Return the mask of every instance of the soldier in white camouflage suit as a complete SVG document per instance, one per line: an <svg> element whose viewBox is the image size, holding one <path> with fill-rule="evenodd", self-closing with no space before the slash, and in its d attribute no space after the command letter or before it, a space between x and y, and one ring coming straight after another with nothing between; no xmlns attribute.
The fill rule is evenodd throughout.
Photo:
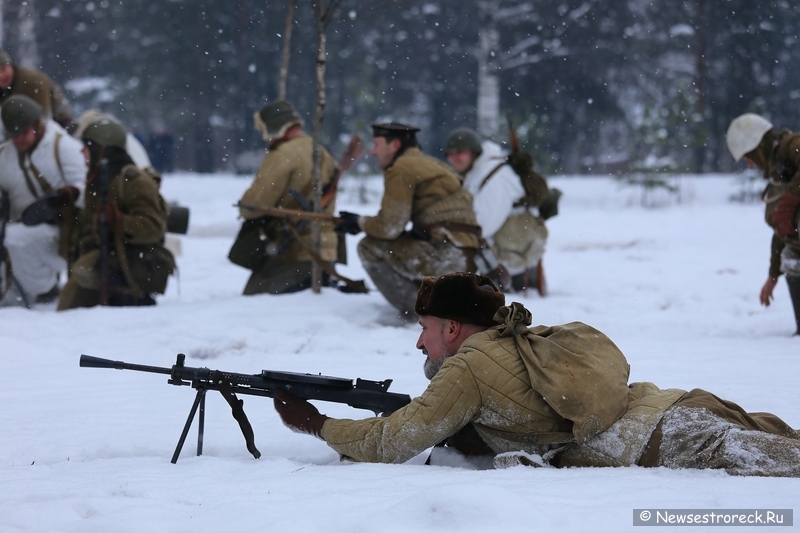
<svg viewBox="0 0 800 533"><path fill-rule="evenodd" d="M25 95L14 95L5 100L2 107L2 120L9 140L0 145L0 187L10 200L10 215L5 237L5 244L10 260L12 274L17 283L6 283L6 293L0 302L0 306L29 305L50 302L59 296L59 274L66 272L72 229L77 222L75 209L82 207L86 167L81 143L73 138L54 120L47 118L41 105ZM61 212L61 216L49 222L28 226L21 223L22 213L33 203L45 199L52 209Z"/></svg>

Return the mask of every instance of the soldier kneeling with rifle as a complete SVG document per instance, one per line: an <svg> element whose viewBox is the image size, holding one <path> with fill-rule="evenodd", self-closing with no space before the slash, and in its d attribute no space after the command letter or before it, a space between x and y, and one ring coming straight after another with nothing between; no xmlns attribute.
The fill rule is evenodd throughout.
<svg viewBox="0 0 800 533"><path fill-rule="evenodd" d="M164 294L168 276L173 273L175 266L174 256L163 246L167 227L168 207L159 192L160 177L136 168L125 149L126 135L124 127L115 121L104 118L91 123L82 134L83 150L88 166L85 207L81 221L79 244L80 256L73 266L70 277L61 294L58 310L99 305L124 306L155 305L153 294Z"/></svg>

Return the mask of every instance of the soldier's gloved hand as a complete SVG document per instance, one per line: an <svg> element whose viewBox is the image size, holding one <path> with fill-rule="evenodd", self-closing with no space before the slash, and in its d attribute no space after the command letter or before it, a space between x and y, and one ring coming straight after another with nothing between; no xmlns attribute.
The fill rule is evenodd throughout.
<svg viewBox="0 0 800 533"><path fill-rule="evenodd" d="M70 185L71 186L65 186L55 190L55 195L47 203L54 209L59 209L67 206L68 205L74 205L80 195L80 191L75 187Z"/></svg>
<svg viewBox="0 0 800 533"><path fill-rule="evenodd" d="M532 156L529 153L520 151L510 153L507 160L509 164L518 175L524 175L533 171L534 164Z"/></svg>
<svg viewBox="0 0 800 533"><path fill-rule="evenodd" d="M97 208L95 216L95 223L98 225L104 221L108 228L116 232L119 232L121 228L123 219L123 214L117 207L117 206L111 203L104 204L106 205L101 205Z"/></svg>
<svg viewBox="0 0 800 533"><path fill-rule="evenodd" d="M347 233L355 235L362 231L358 223L359 215L354 213L341 211L338 217L341 221L334 227L334 231L341 233Z"/></svg>
<svg viewBox="0 0 800 533"><path fill-rule="evenodd" d="M275 408L285 425L295 431L312 435L321 438L321 432L323 424L329 417L322 414L311 404L284 391L275 389L274 394L274 404Z"/></svg>

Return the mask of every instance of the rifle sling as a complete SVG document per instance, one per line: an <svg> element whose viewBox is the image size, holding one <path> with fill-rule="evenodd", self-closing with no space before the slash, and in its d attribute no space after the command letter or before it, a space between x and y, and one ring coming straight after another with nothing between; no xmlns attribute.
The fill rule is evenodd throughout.
<svg viewBox="0 0 800 533"><path fill-rule="evenodd" d="M285 222L292 232L296 240L301 246L323 270L336 280L341 281L351 290L356 293L368 293L367 288L362 280L355 281L339 274L329 263L325 261L303 241L296 227L288 219Z"/></svg>
<svg viewBox="0 0 800 533"><path fill-rule="evenodd" d="M213 382L219 387L218 390L230 406L232 410L232 415L239 425L246 442L247 449L256 459L260 458L261 454L254 444L254 433L251 425L243 409L243 400L237 398L230 384L218 369L211 376Z"/></svg>
<svg viewBox="0 0 800 533"><path fill-rule="evenodd" d="M40 194L36 190L30 176L28 167L25 163L26 153L18 152L18 163L20 168L23 173L27 187L31 193L35 198L39 198ZM34 177L38 184L42 194L48 194L54 191L51 185L33 163L32 159L28 157L30 165L30 169L33 173Z"/></svg>
<svg viewBox="0 0 800 533"><path fill-rule="evenodd" d="M137 299L143 298L145 294L142 288L136 283L130 270L124 241L121 232L114 232L114 238L113 242L115 251L119 257L120 269L128 285L127 290ZM125 178L120 173L119 178L119 185L117 193L114 198L106 198L107 202L118 206L116 198L125 198ZM109 180L109 190L114 180L116 177Z"/></svg>
<svg viewBox="0 0 800 533"><path fill-rule="evenodd" d="M479 192L486 185L490 178L494 176L503 166L507 164L508 163L504 160L492 169L490 173L483 179L479 187Z"/></svg>

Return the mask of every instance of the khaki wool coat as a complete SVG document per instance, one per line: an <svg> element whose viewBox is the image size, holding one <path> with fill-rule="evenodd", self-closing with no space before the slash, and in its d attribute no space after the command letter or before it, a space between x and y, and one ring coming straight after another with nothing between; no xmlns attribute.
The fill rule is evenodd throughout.
<svg viewBox="0 0 800 533"><path fill-rule="evenodd" d="M375 216L362 218L360 226L368 236L386 240L393 240L401 236L409 220L417 230L423 230L433 225L446 222L477 226L471 195L464 190L457 176L449 166L413 147L405 150L384 172L384 192L379 213ZM478 235L467 232L438 227L429 231L433 241L445 240L458 248L479 248Z"/></svg>
<svg viewBox="0 0 800 533"><path fill-rule="evenodd" d="M289 191L293 189L298 192L310 202L313 196L313 140L309 135L304 134L279 144L266 154L253 182L240 200L242 204L302 210L301 205L291 195ZM311 249L311 224L306 224L300 231L303 244L293 241L279 259L283 262L307 262L313 259L306 249ZM337 260L337 246L338 240L331 223L321 223L320 228L320 255L323 260L331 262ZM321 176L323 187L330 183L336 169L336 163L328 151L322 148ZM240 215L246 219L256 219L263 215L251 210L240 208ZM334 215L336 200L330 202L323 212L330 215Z"/></svg>
<svg viewBox="0 0 800 533"><path fill-rule="evenodd" d="M148 292L164 293L166 278L174 268L174 259L169 251L163 246L167 226L168 206L159 192L160 179L132 165L127 165L111 180L107 199L116 206L123 215L119 233L110 231L111 253L109 257L109 269L122 273L129 286L131 281ZM100 241L96 218L96 212L101 200L95 187L90 182L86 189L85 207L82 211L78 246L80 255L73 268L67 285L74 284L87 289L98 289L100 285L100 275L97 263L100 255ZM59 305L59 310L71 308L80 304L62 296L75 293L65 285ZM152 290L147 290L147 282L155 278L154 274L164 282ZM153 266L166 271L156 273L152 272Z"/></svg>
<svg viewBox="0 0 800 533"><path fill-rule="evenodd" d="M448 358L422 395L388 417L359 420L327 419L320 435L338 454L356 461L394 463L404 462L470 424L495 454L520 451L543 455L551 450L572 444L579 451L589 443L596 447L582 454L572 453L570 465L608 466L624 462L626 458L606 457L610 452L593 440L631 412L636 416L643 412L648 418L646 432L635 439L630 450L619 448L618 454L640 455L662 412L686 391L661 391L652 384L627 384L629 367L623 355L610 339L595 329L578 322L552 327L540 326L529 328L531 314L518 303L500 309L495 319L501 324L469 337L456 354Z"/></svg>
<svg viewBox="0 0 800 533"><path fill-rule="evenodd" d="M13 65L14 71L14 76L11 86L7 88L0 88L0 106L8 98L13 95L26 95L41 105L46 116L63 126L69 124L73 119L71 106L66 99L60 86L45 74L37 70Z"/></svg>

